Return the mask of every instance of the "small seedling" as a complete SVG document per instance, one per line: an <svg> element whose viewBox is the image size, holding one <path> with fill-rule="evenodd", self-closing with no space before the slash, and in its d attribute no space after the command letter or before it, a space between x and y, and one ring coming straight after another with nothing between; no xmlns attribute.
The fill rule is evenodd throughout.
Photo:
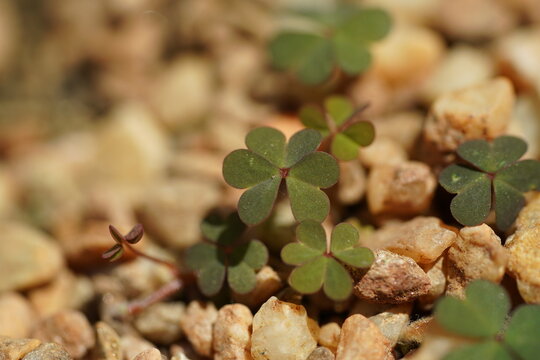
<svg viewBox="0 0 540 360"><path fill-rule="evenodd" d="M121 258L124 253L125 249L124 248L137 243L143 238L144 230L141 224L137 224L125 235L121 234L121 233L117 228L112 225L109 226L109 231L114 240L117 243L108 250L103 253L102 257L112 262L113 262Z"/></svg>
<svg viewBox="0 0 540 360"><path fill-rule="evenodd" d="M292 136L287 145L285 137L279 130L266 127L253 129L246 137L246 144L248 149L235 150L224 159L223 170L223 175L226 182L233 187L241 189L247 189L240 198L238 204L238 212L242 221L250 226L261 222L270 214L283 179L285 181L294 217L299 221L310 219L322 222L329 212L330 206L328 196L320 189L330 187L337 182L339 175L339 168L335 159L327 153L316 151L322 139L320 133L312 129L303 129Z"/></svg>
<svg viewBox="0 0 540 360"><path fill-rule="evenodd" d="M351 102L343 97L337 96L333 96L326 99L324 104L325 112L320 111L317 107L308 105L302 108L300 112L300 119L305 126L319 131L323 137L328 137L330 144L330 152L338 159L344 161L352 160L358 157L358 151L360 146L368 146L373 142L375 135L375 129L371 122L358 120L358 114L365 108L355 109Z"/></svg>
<svg viewBox="0 0 540 360"><path fill-rule="evenodd" d="M187 250L185 263L188 268L196 273L198 286L205 296L212 296L218 293L222 287L225 279L232 290L240 294L249 293L256 285L255 271L265 265L268 259L268 252L264 244L257 240L242 242L241 236L246 228L236 212L225 218L215 215L211 215L204 220L201 226L202 233L209 242L198 243Z"/></svg>
<svg viewBox="0 0 540 360"><path fill-rule="evenodd" d="M391 20L388 14L382 10L373 8L359 9L351 6L344 5L337 7L334 11L321 13L315 12L298 12L313 22L318 30L313 32L288 31L278 34L270 44L270 53L273 64L280 69L293 71L305 84L316 84L328 79L336 65L347 74L355 75L365 70L371 64L371 56L368 49L370 44L385 37L391 28Z"/></svg>
<svg viewBox="0 0 540 360"><path fill-rule="evenodd" d="M523 140L510 136L500 136L491 144L484 140L469 140L458 147L457 152L460 157L470 163L474 168L466 166L453 164L442 171L439 178L440 183L447 192L458 194L452 200L450 209L452 214L457 221L466 226L473 226L482 223L487 217L493 206L496 216L496 224L499 229L506 230L512 225L525 201L523 192L540 189L540 162L535 160L526 160L518 161L526 151L527 145Z"/></svg>
<svg viewBox="0 0 540 360"><path fill-rule="evenodd" d="M282 249L281 256L284 262L298 267L293 270L289 278L289 283L295 290L305 294L314 293L323 288L324 293L333 300L344 300L349 296L352 290L352 279L348 271L340 262L356 268L370 267L374 259L372 251L363 247L358 247L358 231L351 225L347 223L338 224L332 231L330 245L328 246L325 232L321 224L308 220L301 223L297 228L297 242L288 244Z"/></svg>
<svg viewBox="0 0 540 360"><path fill-rule="evenodd" d="M508 320L508 312L510 308L510 302L508 296L502 287L484 280L477 280L468 285L466 289L466 298L462 300L447 296L442 299L436 304L435 317L438 323L448 331L464 336L478 339L478 343L462 347L447 355L443 360L510 360L514 359L525 360L537 360L540 353L540 306L534 305L519 306Z"/></svg>

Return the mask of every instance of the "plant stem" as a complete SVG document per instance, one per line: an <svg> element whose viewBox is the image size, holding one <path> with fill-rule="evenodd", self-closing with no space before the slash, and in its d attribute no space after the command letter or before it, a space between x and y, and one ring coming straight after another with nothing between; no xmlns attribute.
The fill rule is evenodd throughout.
<svg viewBox="0 0 540 360"><path fill-rule="evenodd" d="M133 301L128 304L128 310L131 315L135 315L139 313L151 305L161 301L178 291L183 287L183 281L177 277L168 283L164 285L157 290L146 297L142 299Z"/></svg>
<svg viewBox="0 0 540 360"><path fill-rule="evenodd" d="M158 258L140 251L134 247L126 241L124 241L123 244L127 249L136 255L151 261L165 266L169 268L169 269L177 279L181 277L181 273L179 268L173 263L163 259Z"/></svg>

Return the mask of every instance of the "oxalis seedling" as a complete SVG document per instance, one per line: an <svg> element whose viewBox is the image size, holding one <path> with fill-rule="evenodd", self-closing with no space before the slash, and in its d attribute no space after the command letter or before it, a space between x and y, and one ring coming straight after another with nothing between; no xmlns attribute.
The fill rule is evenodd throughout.
<svg viewBox="0 0 540 360"><path fill-rule="evenodd" d="M522 305L515 309L509 317L510 303L507 293L502 287L485 280L478 280L469 284L466 289L466 298L462 300L448 296L443 298L437 303L435 311L435 318L442 327L453 333L472 338L477 339L477 343L459 348L446 356L443 360L537 360L540 353L540 305Z"/></svg>
<svg viewBox="0 0 540 360"><path fill-rule="evenodd" d="M293 71L305 84L318 84L329 78L334 68L337 67L349 75L355 75L367 69L371 63L370 44L383 38L387 35L391 27L391 18L387 13L380 9L369 8L359 9L350 5L342 5L337 7L332 11L319 12L307 11L298 11L297 14L306 18L312 22L315 28L312 32L288 30L278 34L270 43L270 53L273 64L279 69Z"/></svg>
<svg viewBox="0 0 540 360"><path fill-rule="evenodd" d="M339 169L337 162L332 156L324 152L316 151L322 140L320 133L311 129L302 130L292 136L287 145L285 137L279 130L266 127L253 129L246 137L246 145L248 149L235 150L224 159L223 168L223 175L226 182L233 187L240 189L247 189L240 198L238 204L238 212L242 221L249 225L254 225L259 223L269 216L277 196L281 183L285 182L293 214L297 221L301 221L309 219L321 222L329 214L330 206L328 196L320 189L330 187L338 181Z"/></svg>
<svg viewBox="0 0 540 360"><path fill-rule="evenodd" d="M358 120L358 115L365 107L355 109L352 103L346 98L339 96L331 96L326 99L324 103L324 112L311 104L302 108L299 115L302 122L306 127L314 129L320 132L322 136L328 139L330 153L340 160L344 161L355 160L358 156L358 151L360 147L367 146L373 142L375 135L375 129L371 122Z"/></svg>
<svg viewBox="0 0 540 360"><path fill-rule="evenodd" d="M439 181L443 188L449 192L457 194L453 199L450 206L451 212L455 219L463 225L470 226L475 226L485 221L491 209L495 210L497 227L501 230L506 230L513 224L520 210L525 204L524 192L540 189L540 162L535 160L526 160L518 161L526 151L528 145L522 140L512 136L502 136L494 140L491 144L484 140L472 140L464 143L458 147L457 152L459 156L470 164L469 166L453 164L443 170L440 175Z"/></svg>
<svg viewBox="0 0 540 360"><path fill-rule="evenodd" d="M197 275L197 284L205 296L215 296L222 288L225 278L230 288L236 293L243 294L250 292L256 285L255 271L265 265L268 259L268 252L264 244L258 240L242 241L241 236L246 227L241 221L236 212L225 218L218 215L210 215L203 222L201 226L202 233L208 242L198 243L186 250L185 265Z"/></svg>
<svg viewBox="0 0 540 360"><path fill-rule="evenodd" d="M310 220L306 220L298 225L296 230L298 242L288 244L282 249L281 254L282 259L285 263L298 266L290 273L289 284L297 291L305 294L314 293L323 288L324 293L330 298L337 301L346 299L352 291L352 278L341 262L353 267L362 268L370 266L375 258L370 249L358 246L358 231L351 224L345 223L338 224L332 231L330 243L328 247L325 232L321 224Z"/></svg>

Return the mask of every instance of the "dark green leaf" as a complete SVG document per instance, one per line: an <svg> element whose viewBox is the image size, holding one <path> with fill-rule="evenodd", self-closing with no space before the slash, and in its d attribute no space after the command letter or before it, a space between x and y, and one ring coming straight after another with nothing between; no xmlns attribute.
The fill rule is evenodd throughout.
<svg viewBox="0 0 540 360"><path fill-rule="evenodd" d="M447 191L451 193L458 193L468 186L472 183L486 176L484 173L474 170L458 165L453 164L445 168L441 173L439 177L439 181L442 187Z"/></svg>
<svg viewBox="0 0 540 360"><path fill-rule="evenodd" d="M317 107L308 105L303 107L300 111L299 115L300 119L305 126L309 128L315 129L319 131L326 131L328 130L325 118L323 114Z"/></svg>
<svg viewBox="0 0 540 360"><path fill-rule="evenodd" d="M350 294L352 290L352 279L350 275L346 269L334 259L330 258L326 258L327 260L326 272L324 282L324 291L327 296L332 299L338 301L346 299Z"/></svg>
<svg viewBox="0 0 540 360"><path fill-rule="evenodd" d="M313 220L321 222L327 217L330 209L330 205L328 197L323 191L312 185L306 183L293 177L287 177L286 183L293 214L296 220L300 222L306 220Z"/></svg>
<svg viewBox="0 0 540 360"><path fill-rule="evenodd" d="M299 242L317 251L321 254L325 252L327 247L326 242L326 234L323 227L318 221L307 220L302 222L297 226L296 231L296 235Z"/></svg>
<svg viewBox="0 0 540 360"><path fill-rule="evenodd" d="M234 266L229 266L227 270L227 279L228 283L232 290L239 294L244 294L248 293L253 290L256 284L256 278L255 271L249 266L246 263L242 262Z"/></svg>
<svg viewBox="0 0 540 360"><path fill-rule="evenodd" d="M218 249L215 245L206 243L198 243L187 249L185 256L185 264L188 269L193 270L199 270L205 267L210 264L218 262Z"/></svg>
<svg viewBox="0 0 540 360"><path fill-rule="evenodd" d="M279 169L260 156L248 150L240 149L232 152L224 159L223 168L223 175L226 182L233 187L241 189L248 188L261 183L273 176L279 176Z"/></svg>
<svg viewBox="0 0 540 360"><path fill-rule="evenodd" d="M511 360L513 359L506 351L503 346L494 340L484 342L465 346L456 350L445 356L443 360Z"/></svg>
<svg viewBox="0 0 540 360"><path fill-rule="evenodd" d="M261 242L257 240L253 240L235 248L231 255L231 262L234 263L244 262L254 270L258 270L266 264L268 260L268 251L265 245Z"/></svg>
<svg viewBox="0 0 540 360"><path fill-rule="evenodd" d="M323 254L325 250L321 250L312 248L304 244L300 243L290 243L283 247L281 253L281 257L284 262L291 265L300 265L313 260L314 258L319 256Z"/></svg>
<svg viewBox="0 0 540 360"><path fill-rule="evenodd" d="M358 245L358 241L359 235L358 230L352 225L348 223L340 223L334 227L331 236L331 245L330 249L332 253L338 252L347 249L351 248Z"/></svg>
<svg viewBox="0 0 540 360"><path fill-rule="evenodd" d="M237 212L229 214L225 219L219 214L213 213L208 215L201 224L201 231L205 238L213 242L218 242L222 245L226 245L238 240L241 235L244 231L246 226L241 220Z"/></svg>
<svg viewBox="0 0 540 360"><path fill-rule="evenodd" d="M219 262L214 262L212 263L208 263L201 269L197 273L197 282L198 286L205 296L212 296L218 293L221 288L222 288L225 276L226 270L225 266Z"/></svg>
<svg viewBox="0 0 540 360"><path fill-rule="evenodd" d="M483 222L488 215L491 207L491 182L488 175L479 173L482 175L468 184L460 190L459 194L452 199L450 209L453 216L457 220L462 224L468 226L474 226Z"/></svg>
<svg viewBox="0 0 540 360"><path fill-rule="evenodd" d="M380 9L370 8L372 9L364 9L356 13L338 27L338 32L342 33L351 38L366 43L382 39L387 35L391 27L391 18L386 12Z"/></svg>
<svg viewBox="0 0 540 360"><path fill-rule="evenodd" d="M435 314L437 321L445 328L450 331L461 335L475 337L489 337L494 336L501 330L505 320L506 315L510 307L508 296L503 288L488 281L482 280L478 280L469 284L466 290L466 300L461 300L451 297L445 297L438 302L436 307Z"/></svg>
<svg viewBox="0 0 540 360"><path fill-rule="evenodd" d="M366 268L372 265L372 264L375 259L373 252L369 249L364 247L356 247L333 252L334 256L338 259L349 265L359 268Z"/></svg>
<svg viewBox="0 0 540 360"><path fill-rule="evenodd" d="M496 223L498 228L502 230L509 229L517 217L521 208L525 205L525 199L522 193L507 183L496 178L493 182L495 203Z"/></svg>
<svg viewBox="0 0 540 360"><path fill-rule="evenodd" d="M329 154L322 152L315 152L306 156L291 168L288 176L293 177L304 182L320 188L327 188L333 185L338 181L339 175L339 167L336 160Z"/></svg>
<svg viewBox="0 0 540 360"><path fill-rule="evenodd" d="M540 162L536 160L523 160L509 166L499 171L494 179L498 181L503 181L517 190L523 192L540 189Z"/></svg>
<svg viewBox="0 0 540 360"><path fill-rule="evenodd" d="M342 133L353 141L360 146L366 146L370 145L373 141L375 136L375 129L372 123L367 121L359 121L347 127Z"/></svg>
<svg viewBox="0 0 540 360"><path fill-rule="evenodd" d="M246 144L248 149L261 156L277 167L283 167L286 140L284 134L277 129L266 127L261 127L250 131L246 137Z"/></svg>
<svg viewBox="0 0 540 360"><path fill-rule="evenodd" d="M332 119L338 126L344 123L354 112L354 108L351 102L347 98L340 96L330 96L325 101L325 108L328 113Z"/></svg>
<svg viewBox="0 0 540 360"><path fill-rule="evenodd" d="M519 138L512 136L505 135L507 136L501 136L495 139L492 144L492 158L494 162L494 168L500 169L519 160L523 156L527 150L527 146L526 142Z"/></svg>
<svg viewBox="0 0 540 360"><path fill-rule="evenodd" d="M321 142L322 138L321 134L317 131L312 129L305 129L296 133L291 137L287 146L286 155L285 167L291 167L307 155L313 152L317 149Z"/></svg>
<svg viewBox="0 0 540 360"><path fill-rule="evenodd" d="M335 35L332 41L337 62L344 72L350 75L355 75L364 71L370 66L372 60L371 55L358 38L351 37L347 34L342 32Z"/></svg>
<svg viewBox="0 0 540 360"><path fill-rule="evenodd" d="M238 204L238 212L240 217L243 222L249 225L254 225L260 223L270 214L278 192L281 181L281 177L275 176L270 179L259 184L244 192L240 198Z"/></svg>
<svg viewBox="0 0 540 360"><path fill-rule="evenodd" d="M518 138L510 136L502 136L495 139L491 145L486 140L470 140L460 145L457 150L459 156L473 164L480 169L484 171L493 173L518 160L525 153L527 146L525 142Z"/></svg>
<svg viewBox="0 0 540 360"><path fill-rule="evenodd" d="M539 339L540 333L540 306L536 305L524 305L517 308L514 312L506 332L505 339L505 343L524 360L537 360L540 353L540 343Z"/></svg>
<svg viewBox="0 0 540 360"><path fill-rule="evenodd" d="M294 269L291 273L289 279L289 284L296 290L304 294L316 293L322 286L324 279L329 258L323 256L319 256L312 261Z"/></svg>
<svg viewBox="0 0 540 360"><path fill-rule="evenodd" d="M312 34L287 32L289 33L282 33L272 40L270 44L270 52L273 64L280 69L289 69L297 73L300 79L307 84L317 84L327 79L332 72L334 58L330 41L323 37Z"/></svg>

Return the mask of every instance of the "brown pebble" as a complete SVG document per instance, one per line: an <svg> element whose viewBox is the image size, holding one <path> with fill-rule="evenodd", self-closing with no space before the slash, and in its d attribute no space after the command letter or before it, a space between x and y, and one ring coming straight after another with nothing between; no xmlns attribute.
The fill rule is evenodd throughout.
<svg viewBox="0 0 540 360"><path fill-rule="evenodd" d="M41 345L35 349L25 355L21 360L72 360L72 358L68 352L60 345L56 343L47 343Z"/></svg>

